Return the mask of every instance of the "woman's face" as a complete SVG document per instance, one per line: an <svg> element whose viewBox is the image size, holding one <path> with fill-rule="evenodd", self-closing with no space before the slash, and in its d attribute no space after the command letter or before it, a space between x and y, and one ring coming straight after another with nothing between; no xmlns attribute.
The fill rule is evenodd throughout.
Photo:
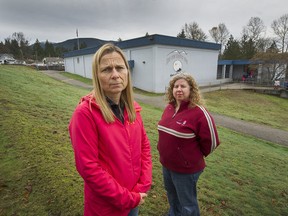
<svg viewBox="0 0 288 216"><path fill-rule="evenodd" d="M120 96L122 91L127 87L128 79L128 70L122 57L119 53L115 52L113 52L103 56L100 61L100 70L98 74L98 79L99 77L100 84L106 96L110 98L112 98L116 96Z"/></svg>
<svg viewBox="0 0 288 216"><path fill-rule="evenodd" d="M187 101L189 100L190 92L190 87L188 83L185 79L179 79L174 83L173 92L173 96L175 99L178 105L183 101Z"/></svg>

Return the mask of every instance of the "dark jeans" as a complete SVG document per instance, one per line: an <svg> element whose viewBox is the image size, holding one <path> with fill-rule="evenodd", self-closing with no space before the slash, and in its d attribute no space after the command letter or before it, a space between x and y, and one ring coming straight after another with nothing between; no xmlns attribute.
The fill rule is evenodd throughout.
<svg viewBox="0 0 288 216"><path fill-rule="evenodd" d="M187 174L177 173L167 169L167 168L163 167L163 173L164 183L167 194L170 207L168 216L199 216L200 212L197 199L197 182L199 177L203 170L199 172L191 174Z"/></svg>
<svg viewBox="0 0 288 216"><path fill-rule="evenodd" d="M137 208L132 209L128 215L129 216L138 216L139 208L140 207L135 207Z"/></svg>

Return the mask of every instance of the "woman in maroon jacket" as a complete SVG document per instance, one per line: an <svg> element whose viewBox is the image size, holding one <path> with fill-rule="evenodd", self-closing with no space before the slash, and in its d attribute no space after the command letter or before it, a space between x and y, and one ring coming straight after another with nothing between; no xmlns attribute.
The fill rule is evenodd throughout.
<svg viewBox="0 0 288 216"><path fill-rule="evenodd" d="M138 206L144 203L147 191L151 188L152 174L152 165L150 144L143 125L142 119L140 114L141 108L133 99L131 77L128 64L123 53L118 47L111 44L105 44L94 55L92 68L94 89L91 93L82 98L74 112L69 125L70 136L75 155L76 168L84 181L84 216L134 216L138 215Z"/></svg>
<svg viewBox="0 0 288 216"><path fill-rule="evenodd" d="M198 86L192 76L181 72L172 77L166 95L169 102L164 111L158 125L159 138L158 145L158 149L160 156L160 161L163 167L163 171L164 183L167 194L170 207L168 215L173 216L179 215L184 216L195 216L200 215L197 198L197 181L200 175L203 171L205 167L205 162L204 157L207 157L219 144L218 136L215 124L213 118L203 106Z"/></svg>

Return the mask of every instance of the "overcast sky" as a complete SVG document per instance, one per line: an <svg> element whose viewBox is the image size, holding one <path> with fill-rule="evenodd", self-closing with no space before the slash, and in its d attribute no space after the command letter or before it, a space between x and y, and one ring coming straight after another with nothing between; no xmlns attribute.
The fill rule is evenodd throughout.
<svg viewBox="0 0 288 216"><path fill-rule="evenodd" d="M176 0L0 0L0 41L4 41L5 38L11 37L14 32L23 32L25 37L32 45L37 38L39 41L60 42L64 41L68 39L76 38L76 29L78 29L79 37L89 37L107 40L116 40L120 38L124 40L145 36L146 32L150 34L158 34L172 36L177 36L184 24L194 22L198 23L201 29L210 37L208 30L220 23L224 23L234 38L240 38L243 27L246 25L251 17L258 17L262 19L267 29L267 36L272 33L270 26L273 21L288 13L288 0Z"/></svg>

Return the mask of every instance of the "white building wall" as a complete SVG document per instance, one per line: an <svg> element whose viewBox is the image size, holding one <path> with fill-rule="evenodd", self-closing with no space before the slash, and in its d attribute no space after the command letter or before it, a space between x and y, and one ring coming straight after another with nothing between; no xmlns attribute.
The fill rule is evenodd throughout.
<svg viewBox="0 0 288 216"><path fill-rule="evenodd" d="M93 55L85 55L83 56L69 57L64 59L65 71L82 76L87 78L92 79L92 63Z"/></svg>
<svg viewBox="0 0 288 216"><path fill-rule="evenodd" d="M152 45L150 46L140 47L122 50L128 60L134 60L134 68L131 70L133 86L146 91L158 93L164 93L168 85L172 75L176 73L174 65L176 61L181 62L181 71L189 73L194 77L199 86L206 86L220 83L217 79L217 72L218 50L211 50L160 45ZM65 58L65 71L76 74L84 77L92 79L92 59L94 54Z"/></svg>
<svg viewBox="0 0 288 216"><path fill-rule="evenodd" d="M156 50L157 54L155 58L155 87L153 92L161 93L165 92L171 78L176 72L177 67L174 66L175 62L181 62L181 71L189 73L194 77L197 82L199 86L210 85L213 83L217 83L217 71L218 51L189 48L177 47L158 46Z"/></svg>
<svg viewBox="0 0 288 216"><path fill-rule="evenodd" d="M157 46L156 50L157 58L156 56L155 67L155 87L154 92L158 93L162 93L165 92L166 88L168 85L172 75L176 73L174 69L173 68L173 64L175 60L176 57L174 56L171 57L176 49L173 47Z"/></svg>
<svg viewBox="0 0 288 216"><path fill-rule="evenodd" d="M75 71L76 74L81 76L86 77L85 75L84 64L83 60L83 56L76 56L78 57L74 57L73 59Z"/></svg>
<svg viewBox="0 0 288 216"><path fill-rule="evenodd" d="M94 54L92 55L85 55L84 58L85 56L83 63L84 63L83 68L84 66L85 76L87 78L92 79L93 75L92 77L92 62Z"/></svg>
<svg viewBox="0 0 288 216"><path fill-rule="evenodd" d="M138 88L142 89L146 91L153 91L153 63L153 47L151 46L149 47L144 47L135 49L131 49L131 60L134 60L134 67L132 73L132 75L133 85Z"/></svg>
<svg viewBox="0 0 288 216"><path fill-rule="evenodd" d="M189 65L188 72L192 74L199 86L206 86L216 82L217 80L217 67L218 55L218 51L210 50L196 49L194 49L190 51Z"/></svg>
<svg viewBox="0 0 288 216"><path fill-rule="evenodd" d="M72 57L68 58L64 58L64 61L65 71L68 72L75 74L74 68L73 59Z"/></svg>

